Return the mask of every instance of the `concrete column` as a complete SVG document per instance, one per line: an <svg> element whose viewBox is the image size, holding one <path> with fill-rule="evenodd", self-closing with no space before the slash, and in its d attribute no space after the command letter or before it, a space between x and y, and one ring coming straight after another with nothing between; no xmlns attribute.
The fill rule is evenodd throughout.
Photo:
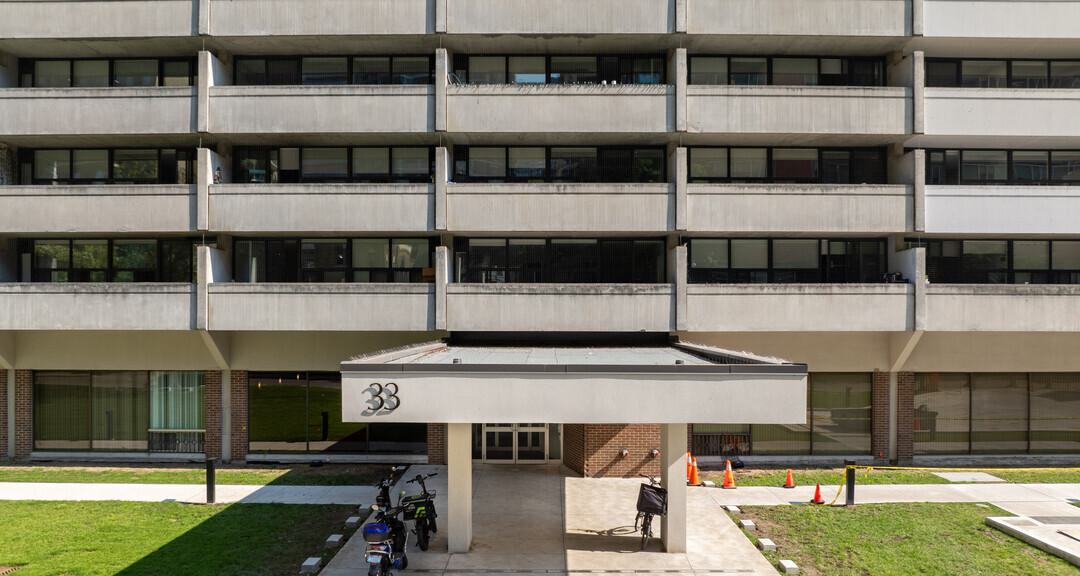
<svg viewBox="0 0 1080 576"><path fill-rule="evenodd" d="M912 150L913 174L913 192L914 230L917 232L925 231L926 207L925 197L926 187L926 154L924 149Z"/></svg>
<svg viewBox="0 0 1080 576"><path fill-rule="evenodd" d="M447 131L446 110L446 100L449 77L451 70L448 52L445 48L437 48L435 54L435 112L434 127L435 131L442 132Z"/></svg>
<svg viewBox="0 0 1080 576"><path fill-rule="evenodd" d="M199 36L211 36L211 27L210 0L196 0L197 7L198 25L197 32Z"/></svg>
<svg viewBox="0 0 1080 576"><path fill-rule="evenodd" d="M687 132L687 100L688 66L687 50L682 48L671 49L669 60L669 83L675 87L675 97L674 124L673 129L678 132Z"/></svg>
<svg viewBox="0 0 1080 576"><path fill-rule="evenodd" d="M687 294L688 278L688 250L686 245L679 245L674 248L673 252L675 271L674 269L675 309L675 327L677 331L685 331L687 328L687 310L688 298Z"/></svg>
<svg viewBox="0 0 1080 576"><path fill-rule="evenodd" d="M447 0L434 0L434 22L433 31L436 33L447 33Z"/></svg>
<svg viewBox="0 0 1080 576"><path fill-rule="evenodd" d="M925 134L925 53L922 51L914 51L912 59L913 121L913 134Z"/></svg>
<svg viewBox="0 0 1080 576"><path fill-rule="evenodd" d="M911 34L914 36L924 36L924 0L912 0L911 5L911 15L912 19L911 24Z"/></svg>
<svg viewBox="0 0 1080 576"><path fill-rule="evenodd" d="M671 553L685 553L687 549L687 502L688 490L686 480L687 423L670 423L661 425L661 481L668 494L668 514L662 518L661 526L662 538L666 552Z"/></svg>
<svg viewBox="0 0 1080 576"><path fill-rule="evenodd" d="M687 204L688 182L688 149L684 147L677 147L672 155L673 178L675 190L674 206L675 214L674 230L679 231L686 231L688 224L688 208Z"/></svg>
<svg viewBox="0 0 1080 576"><path fill-rule="evenodd" d="M436 231L443 231L447 230L447 190L450 174L450 167L449 148L442 146L435 148L435 165L434 186L435 190L434 223L434 227Z"/></svg>
<svg viewBox="0 0 1080 576"><path fill-rule="evenodd" d="M447 425L448 506L447 523L448 549L449 553L468 553L471 547L472 535L472 500L473 494L472 471L471 424L452 423Z"/></svg>
<svg viewBox="0 0 1080 576"><path fill-rule="evenodd" d="M446 312L447 296L447 288L449 281L449 268L450 254L448 246L437 246L435 252L436 293L435 310L435 324L434 328L437 330L447 330L447 316Z"/></svg>
<svg viewBox="0 0 1080 576"><path fill-rule="evenodd" d="M674 7L675 12L674 17L674 32L679 33L687 33L688 17L688 0L674 0Z"/></svg>

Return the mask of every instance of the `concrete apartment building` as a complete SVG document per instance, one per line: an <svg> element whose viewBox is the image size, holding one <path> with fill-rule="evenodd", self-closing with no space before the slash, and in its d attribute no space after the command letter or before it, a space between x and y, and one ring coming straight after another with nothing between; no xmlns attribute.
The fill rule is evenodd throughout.
<svg viewBox="0 0 1080 576"><path fill-rule="evenodd" d="M560 462L585 475L680 474L675 458L688 447L703 461L727 458L791 461L1076 460L1080 451L1080 1L974 0L2 0L0 6L0 454L14 459L357 460L451 463L451 489L468 479L468 462Z"/></svg>

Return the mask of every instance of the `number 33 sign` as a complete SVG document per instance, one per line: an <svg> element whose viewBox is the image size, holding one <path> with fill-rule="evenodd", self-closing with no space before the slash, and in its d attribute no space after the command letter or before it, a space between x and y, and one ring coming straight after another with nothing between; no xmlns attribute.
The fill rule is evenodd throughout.
<svg viewBox="0 0 1080 576"><path fill-rule="evenodd" d="M398 395L399 389L397 383L385 383L387 384L373 383L364 391L370 396L367 400L368 408L365 415L377 415L390 413L397 409L401 403Z"/></svg>

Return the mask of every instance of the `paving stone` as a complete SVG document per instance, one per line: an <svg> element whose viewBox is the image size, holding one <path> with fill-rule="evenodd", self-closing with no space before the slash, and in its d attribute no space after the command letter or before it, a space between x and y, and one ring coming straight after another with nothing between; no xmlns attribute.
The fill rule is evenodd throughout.
<svg viewBox="0 0 1080 576"><path fill-rule="evenodd" d="M344 538L342 534L331 534L326 540L324 544L325 548L330 549L336 548L340 546L343 542Z"/></svg>
<svg viewBox="0 0 1080 576"><path fill-rule="evenodd" d="M728 505L724 508L729 512L735 514L741 514L741 510L738 506L732 505Z"/></svg>
<svg viewBox="0 0 1080 576"><path fill-rule="evenodd" d="M779 561L779 566L784 574L799 574L799 569L796 563L791 560L783 559Z"/></svg>
<svg viewBox="0 0 1080 576"><path fill-rule="evenodd" d="M361 520L359 516L349 516L345 522L345 526L350 528L357 527Z"/></svg>
<svg viewBox="0 0 1080 576"><path fill-rule="evenodd" d="M758 540L758 548L764 551L776 551L776 544L770 539L766 538L762 538Z"/></svg>
<svg viewBox="0 0 1080 576"><path fill-rule="evenodd" d="M314 574L318 572L321 566L322 561L321 557L308 557L302 564L300 568L300 574Z"/></svg>
<svg viewBox="0 0 1080 576"><path fill-rule="evenodd" d="M740 519L739 523L741 527L747 530L756 530L756 525L752 520L746 519Z"/></svg>
<svg viewBox="0 0 1080 576"><path fill-rule="evenodd" d="M716 487L716 483L715 482L710 480L705 480L707 481L703 481L702 486L707 487L715 488Z"/></svg>
<svg viewBox="0 0 1080 576"><path fill-rule="evenodd" d="M962 483L988 483L1005 482L999 478L984 472L934 472L935 475L951 482Z"/></svg>

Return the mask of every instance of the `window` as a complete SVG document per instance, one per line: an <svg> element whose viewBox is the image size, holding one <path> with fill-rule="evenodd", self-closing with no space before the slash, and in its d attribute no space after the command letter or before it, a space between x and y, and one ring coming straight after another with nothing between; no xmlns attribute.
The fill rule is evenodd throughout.
<svg viewBox="0 0 1080 576"><path fill-rule="evenodd" d="M71 62L66 60L61 61L36 61L34 64L34 87L67 87L71 86Z"/></svg>
<svg viewBox="0 0 1080 576"><path fill-rule="evenodd" d="M803 182L813 182L819 179L818 167L818 151L814 149L774 149L772 156L773 179L780 181Z"/></svg>
<svg viewBox="0 0 1080 576"><path fill-rule="evenodd" d="M150 87L158 85L158 60L140 59L138 60L117 60L113 62L113 85L125 87Z"/></svg>
<svg viewBox="0 0 1080 576"><path fill-rule="evenodd" d="M1027 185L1069 185L1080 181L1080 151L1063 150L927 150L927 184L939 185L973 184L980 185L1010 184Z"/></svg>
<svg viewBox="0 0 1080 576"><path fill-rule="evenodd" d="M506 61L505 57L497 56L473 56L469 58L469 82L472 84L506 84Z"/></svg>
<svg viewBox="0 0 1080 576"><path fill-rule="evenodd" d="M933 59L926 62L926 81L928 87L962 87L1031 89L1054 88L1080 88L1080 61L1058 60L1037 60Z"/></svg>
<svg viewBox="0 0 1080 576"><path fill-rule="evenodd" d="M871 427L872 375L864 373L812 373L811 378L810 420L812 432L812 453L817 454L869 454L871 450Z"/></svg>
<svg viewBox="0 0 1080 576"><path fill-rule="evenodd" d="M509 150L509 177L513 179L523 179L527 180L532 179L542 180L544 178L546 165L546 148L532 148L514 147Z"/></svg>
<svg viewBox="0 0 1080 576"><path fill-rule="evenodd" d="M839 151L827 150L821 152L821 159L822 181L826 183L847 184L851 182L851 152L847 151Z"/></svg>
<svg viewBox="0 0 1080 576"><path fill-rule="evenodd" d="M1007 87L1007 61L981 60L966 60L961 62L961 75L960 82L962 87L997 88Z"/></svg>
<svg viewBox="0 0 1080 576"><path fill-rule="evenodd" d="M571 147L555 147L550 149L551 175L554 181L563 182L589 182L596 181L599 175L598 168L598 153L597 148Z"/></svg>
<svg viewBox="0 0 1080 576"><path fill-rule="evenodd" d="M1011 64L1011 76L1009 83L1009 88L1045 88L1049 86L1049 63L1046 61L1013 61Z"/></svg>
<svg viewBox="0 0 1080 576"><path fill-rule="evenodd" d="M33 172L35 180L42 180L59 181L68 180L71 176L71 160L70 151L66 150L38 150L34 152L34 167Z"/></svg>
<svg viewBox="0 0 1080 576"><path fill-rule="evenodd" d="M613 55L598 56L592 55L529 56L525 55L508 56L502 55L456 55L453 64L454 74L458 81L472 84L662 84L665 79L665 59L659 56Z"/></svg>
<svg viewBox="0 0 1080 576"><path fill-rule="evenodd" d="M74 239L38 239L21 241L19 251L30 259L30 268L19 275L33 282L171 282L190 283L194 276L193 264L195 245L194 239L180 238L163 240L78 238Z"/></svg>
<svg viewBox="0 0 1080 576"><path fill-rule="evenodd" d="M349 282L364 283L410 282L415 283L434 281L433 260L433 243L427 238L326 238L322 239L247 239L234 241L234 277L236 282L331 283Z"/></svg>
<svg viewBox="0 0 1080 576"><path fill-rule="evenodd" d="M1051 176L1052 180L1065 183L1080 183L1080 151L1053 151L1051 154L1052 163L1051 168Z"/></svg>
<svg viewBox="0 0 1080 576"><path fill-rule="evenodd" d="M1076 374L1032 373L1030 377L1030 441L1031 453L1080 453L1080 375Z"/></svg>
<svg viewBox="0 0 1080 576"><path fill-rule="evenodd" d="M1008 182L1008 152L999 150L964 150L961 156L961 180L967 182Z"/></svg>
<svg viewBox="0 0 1080 576"><path fill-rule="evenodd" d="M74 72L72 86L79 87L109 87L109 61L105 60L78 60L73 63Z"/></svg>
<svg viewBox="0 0 1080 576"><path fill-rule="evenodd" d="M927 246L927 274L930 281L936 283L984 284L990 283L1039 284L1045 283L1068 284L1080 284L1080 241L1018 240L908 240L909 245Z"/></svg>
<svg viewBox="0 0 1080 576"><path fill-rule="evenodd" d="M155 280L157 264L157 242L153 240L113 240L112 245L112 252L113 282L151 282Z"/></svg>
<svg viewBox="0 0 1080 576"><path fill-rule="evenodd" d="M697 284L708 283L872 283L881 282L886 270L885 241L880 240L756 239L695 239L688 240L689 272L688 282Z"/></svg>
<svg viewBox="0 0 1080 576"><path fill-rule="evenodd" d="M190 184L194 176L194 150L120 149L65 149L61 150L28 150L20 151L24 184Z"/></svg>
<svg viewBox="0 0 1080 576"><path fill-rule="evenodd" d="M1050 63L1050 87L1060 89L1080 89L1080 61L1056 61Z"/></svg>
<svg viewBox="0 0 1080 576"><path fill-rule="evenodd" d="M353 59L353 66L352 83L360 85L370 85L391 84L391 57L357 57Z"/></svg>
<svg viewBox="0 0 1080 576"><path fill-rule="evenodd" d="M234 160L233 183L349 182L366 183L401 182L414 183L426 183L431 181L433 162L431 149L424 147L391 147L319 148L273 148L237 147L233 152Z"/></svg>
<svg viewBox="0 0 1080 576"><path fill-rule="evenodd" d="M542 56L520 56L509 58L509 82L515 84L543 84L547 82L546 71L546 58Z"/></svg>
<svg viewBox="0 0 1080 576"><path fill-rule="evenodd" d="M664 182L666 178L666 152L663 148L595 147L472 147L460 146L455 149L455 181L500 182L517 181L572 182Z"/></svg>
<svg viewBox="0 0 1080 576"><path fill-rule="evenodd" d="M455 268L457 272L457 282L472 283L500 283L513 282L538 283L663 283L666 274L665 241L650 239L603 239L587 238L565 239L458 239L455 249Z"/></svg>
<svg viewBox="0 0 1080 576"><path fill-rule="evenodd" d="M348 83L348 60L343 57L304 57L302 61L302 69L301 80L303 85L343 85Z"/></svg>
<svg viewBox="0 0 1080 576"><path fill-rule="evenodd" d="M552 56L550 60L550 82L557 84L594 84L598 82L597 57L581 56Z"/></svg>
<svg viewBox="0 0 1080 576"><path fill-rule="evenodd" d="M762 179L768 177L768 150L764 148L736 148L730 150L730 174L732 179Z"/></svg>
<svg viewBox="0 0 1080 576"><path fill-rule="evenodd" d="M404 181L408 182L429 180L429 176L432 172L431 161L431 151L427 148L392 148L392 178L396 181Z"/></svg>
<svg viewBox="0 0 1080 576"><path fill-rule="evenodd" d="M164 61L162 64L162 86L188 86L192 85L192 62L184 60L177 61Z"/></svg>
<svg viewBox="0 0 1080 576"><path fill-rule="evenodd" d="M1012 163L1013 179L1022 182L1040 182L1048 180L1049 172L1049 152L1045 151L1015 151L1012 155Z"/></svg>
<svg viewBox="0 0 1080 576"><path fill-rule="evenodd" d="M236 85L263 85L267 84L266 60L262 59L248 58L237 58L235 62L235 81Z"/></svg>
<svg viewBox="0 0 1080 576"><path fill-rule="evenodd" d="M690 148L689 153L689 176L691 180L726 179L728 175L728 148Z"/></svg>
<svg viewBox="0 0 1080 576"><path fill-rule="evenodd" d="M730 59L730 83L736 85L764 85L768 84L768 60L765 58L753 58L739 57Z"/></svg>
<svg viewBox="0 0 1080 576"><path fill-rule="evenodd" d="M728 84L728 59L725 57L691 57L690 64L690 69L689 84L694 85L723 85Z"/></svg>
<svg viewBox="0 0 1080 576"><path fill-rule="evenodd" d="M762 181L788 183L879 184L886 182L885 154L883 149L845 149L841 150L805 148L691 148L689 152L689 178L691 182L726 181Z"/></svg>
<svg viewBox="0 0 1080 576"><path fill-rule="evenodd" d="M772 62L773 66L773 78L772 83L776 85L802 86L818 85L818 60L813 58L774 58Z"/></svg>
<svg viewBox="0 0 1080 576"><path fill-rule="evenodd" d="M305 239L300 241L300 256L301 282L328 283L348 282L347 267L347 240L341 239Z"/></svg>
<svg viewBox="0 0 1080 576"><path fill-rule="evenodd" d="M123 87L190 86L194 80L192 72L194 64L192 59L158 59L154 58L124 59L66 59L24 60L20 62L20 86L27 87Z"/></svg>
<svg viewBox="0 0 1080 576"><path fill-rule="evenodd" d="M973 374L971 381L971 452L976 453L1022 453L1028 450L1028 386L1026 374Z"/></svg>
<svg viewBox="0 0 1080 576"><path fill-rule="evenodd" d="M430 57L423 56L419 57L394 57L392 65L392 80L394 84L411 85L425 85L434 83L433 65Z"/></svg>
<svg viewBox="0 0 1080 576"><path fill-rule="evenodd" d="M754 239L736 239L730 241L731 251L731 268L738 270L748 270L756 273L752 276L745 276L752 281L762 281L766 278L765 273L769 266L768 261L768 240Z"/></svg>
<svg viewBox="0 0 1080 576"><path fill-rule="evenodd" d="M320 182L344 182L348 180L348 150L344 148L303 148L301 156L301 177L303 181Z"/></svg>
<svg viewBox="0 0 1080 576"><path fill-rule="evenodd" d="M113 180L121 182L142 183L153 183L158 181L158 151L154 149L119 149L112 152L113 162Z"/></svg>
<svg viewBox="0 0 1080 576"><path fill-rule="evenodd" d="M821 281L821 266L820 241L815 239L775 239L772 246L772 274L774 283L815 283Z"/></svg>
<svg viewBox="0 0 1080 576"><path fill-rule="evenodd" d="M352 152L353 156L353 178L378 180L382 178L390 173L390 148L354 148Z"/></svg>
<svg viewBox="0 0 1080 576"><path fill-rule="evenodd" d="M913 431L914 453L919 454L931 454L968 453L970 443L970 397L969 374L936 374L917 374L914 395L914 420Z"/></svg>
<svg viewBox="0 0 1080 576"><path fill-rule="evenodd" d="M472 147L468 149L469 167L469 177L480 179L490 178L495 179L501 179L506 177L506 148L499 148Z"/></svg>

